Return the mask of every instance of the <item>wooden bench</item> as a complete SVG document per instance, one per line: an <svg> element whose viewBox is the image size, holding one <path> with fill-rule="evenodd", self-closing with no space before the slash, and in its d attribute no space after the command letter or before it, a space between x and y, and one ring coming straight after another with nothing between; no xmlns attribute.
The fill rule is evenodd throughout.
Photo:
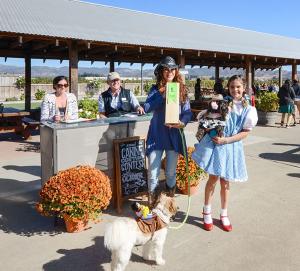
<svg viewBox="0 0 300 271"><path fill-rule="evenodd" d="M31 136L31 131L34 130L38 129L40 125L40 122L36 120L32 119L28 117L24 117L22 120L22 121L25 125L26 126L24 130L23 135L25 139L29 139Z"/></svg>

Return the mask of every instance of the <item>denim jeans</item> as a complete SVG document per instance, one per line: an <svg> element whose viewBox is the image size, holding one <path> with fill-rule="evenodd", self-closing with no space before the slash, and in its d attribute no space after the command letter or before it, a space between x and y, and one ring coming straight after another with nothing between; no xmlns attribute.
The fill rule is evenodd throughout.
<svg viewBox="0 0 300 271"><path fill-rule="evenodd" d="M160 173L161 163L161 159L163 154L163 150L153 150L150 154L148 158L148 185L150 192L153 192L158 185L158 178ZM173 188L176 184L176 170L178 157L178 153L173 150L167 150L166 153L166 183L168 187Z"/></svg>

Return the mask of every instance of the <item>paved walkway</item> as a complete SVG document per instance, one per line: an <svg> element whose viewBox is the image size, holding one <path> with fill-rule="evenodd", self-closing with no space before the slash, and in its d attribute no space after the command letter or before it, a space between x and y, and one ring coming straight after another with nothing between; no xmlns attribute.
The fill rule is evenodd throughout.
<svg viewBox="0 0 300 271"><path fill-rule="evenodd" d="M198 194L192 197L192 205L189 218L185 226L179 230L169 230L164 251L166 264L163 268L144 262L141 257L141 247L134 248L132 258L127 270L163 270L248 271L300 271L300 212L300 125L289 129L270 127L257 127L245 141L245 150L249 176L249 182L242 184L233 184L231 188L229 212L233 225L233 231L229 233L222 231L218 219L219 206L218 187L214 197L213 211L215 226L212 232L203 231L200 214L202 209L204 182L200 188ZM39 136L34 136L29 142L23 142L13 139L5 141L0 137L1 158L0 163L0 270L19 271L19 270L34 271L44 270L49 271L92 271L109 270L110 253L103 247L103 230L106 222L115 219L116 213L111 209L106 212L101 223L95 225L91 224L91 228L81 233L73 234L65 233L62 226L54 228L52 218L42 217L34 209L34 204L37 200L40 187L40 156L38 148ZM187 204L187 197L177 194L176 199L180 209L177 219L183 217ZM124 215L131 213L128 208ZM191 137L195 131L190 131Z"/></svg>

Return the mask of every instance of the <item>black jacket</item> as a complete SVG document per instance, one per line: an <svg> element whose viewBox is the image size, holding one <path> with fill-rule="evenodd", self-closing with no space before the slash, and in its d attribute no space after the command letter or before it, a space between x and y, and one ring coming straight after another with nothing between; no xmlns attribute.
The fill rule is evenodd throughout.
<svg viewBox="0 0 300 271"><path fill-rule="evenodd" d="M130 90L125 89L121 87L121 90L119 94L119 99L121 104L121 108L115 109L112 106L111 108L112 96L109 90L106 91L101 94L104 102L105 114L108 117L116 117L126 113L132 112L132 108L130 98Z"/></svg>
<svg viewBox="0 0 300 271"><path fill-rule="evenodd" d="M300 87L299 83L296 83L292 85L292 87L294 91L296 96L300 96Z"/></svg>
<svg viewBox="0 0 300 271"><path fill-rule="evenodd" d="M279 98L279 102L280 106L292 104L295 98L295 93L292 87L291 87L287 85L283 85L279 90L278 94L277 94Z"/></svg>

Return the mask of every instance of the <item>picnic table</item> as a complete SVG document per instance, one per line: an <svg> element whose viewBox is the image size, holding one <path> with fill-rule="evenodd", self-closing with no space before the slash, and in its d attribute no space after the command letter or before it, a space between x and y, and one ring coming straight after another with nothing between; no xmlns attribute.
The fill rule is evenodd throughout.
<svg viewBox="0 0 300 271"><path fill-rule="evenodd" d="M11 108L9 107L7 108L3 108L3 110L0 114L0 132L3 131L12 131L19 135L23 136L26 140L27 139L29 138L31 134L31 130L36 128L39 124L40 123L29 118L26 117L30 115L30 112L26 111L19 110L15 108Z"/></svg>

